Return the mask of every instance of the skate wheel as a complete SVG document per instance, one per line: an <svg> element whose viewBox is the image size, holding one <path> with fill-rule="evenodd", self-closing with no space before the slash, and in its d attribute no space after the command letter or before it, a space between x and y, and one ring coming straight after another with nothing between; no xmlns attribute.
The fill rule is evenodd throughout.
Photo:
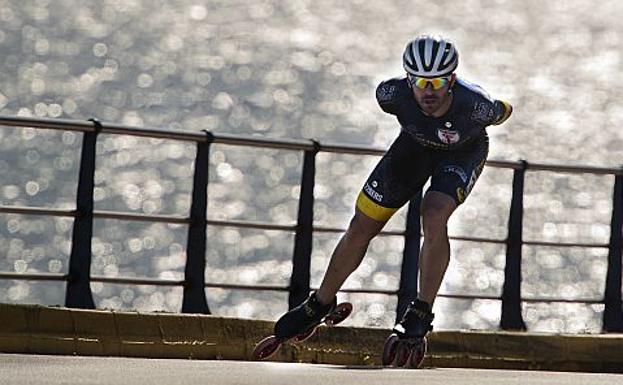
<svg viewBox="0 0 623 385"><path fill-rule="evenodd" d="M268 358L274 354L279 348L282 342L282 341L275 336L271 335L258 342L253 351L252 356L254 360L263 360Z"/></svg>
<svg viewBox="0 0 623 385"><path fill-rule="evenodd" d="M391 366L394 361L396 357L397 349L398 336L395 334L391 334L385 341L383 353L382 358L382 366Z"/></svg>
<svg viewBox="0 0 623 385"><path fill-rule="evenodd" d="M307 331L298 335L295 336L293 342L298 343L303 342L310 338L315 332L316 331L316 327L312 327Z"/></svg>
<svg viewBox="0 0 623 385"><path fill-rule="evenodd" d="M397 344L396 352L396 356L394 362L394 366L399 367L403 367L407 364L411 352L407 342L402 341L398 341Z"/></svg>
<svg viewBox="0 0 623 385"><path fill-rule="evenodd" d="M324 323L329 326L333 326L338 324L345 320L352 312L353 308L352 304L345 302L346 303L341 303L337 305L333 312L325 318Z"/></svg>
<svg viewBox="0 0 623 385"><path fill-rule="evenodd" d="M422 338L413 345L410 350L410 355L407 364L409 368L415 369L419 368L425 356L427 348L427 342L426 338Z"/></svg>

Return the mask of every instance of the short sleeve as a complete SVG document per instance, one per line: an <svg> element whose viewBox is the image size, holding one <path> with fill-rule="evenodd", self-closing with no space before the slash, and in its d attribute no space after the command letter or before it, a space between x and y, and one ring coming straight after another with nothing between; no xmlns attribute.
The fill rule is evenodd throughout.
<svg viewBox="0 0 623 385"><path fill-rule="evenodd" d="M392 80L385 81L379 84L376 90L376 98L378 103L382 110L388 113L395 115L398 113L399 108L400 94L401 94L400 83L394 79L390 79Z"/></svg>
<svg viewBox="0 0 623 385"><path fill-rule="evenodd" d="M512 106L508 103L504 101L487 99L483 98L475 101L471 115L471 120L484 125L497 125L501 124L509 118L512 112Z"/></svg>
<svg viewBox="0 0 623 385"><path fill-rule="evenodd" d="M495 100L494 105L495 118L492 124L497 125L501 124L507 120L510 116L513 110L512 106L507 102L502 100Z"/></svg>

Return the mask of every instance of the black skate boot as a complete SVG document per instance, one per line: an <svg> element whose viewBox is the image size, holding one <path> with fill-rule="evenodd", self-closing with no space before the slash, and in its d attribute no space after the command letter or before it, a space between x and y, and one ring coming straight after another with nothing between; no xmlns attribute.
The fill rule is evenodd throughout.
<svg viewBox="0 0 623 385"><path fill-rule="evenodd" d="M297 338L297 342L303 341L311 335L316 327L322 322L323 318L332 312L335 308L338 300L334 297L331 303L324 305L317 300L315 293L312 293L304 302L289 311L280 318L275 325L274 330L275 336L280 339L288 339L297 336L302 336Z"/></svg>
<svg viewBox="0 0 623 385"><path fill-rule="evenodd" d="M383 354L383 364L401 367L408 367L415 368L419 367L424 357L427 347L426 334L433 329L431 324L434 318L430 305L423 301L417 299L410 304L400 322L393 328L393 332L386 341Z"/></svg>
<svg viewBox="0 0 623 385"><path fill-rule="evenodd" d="M393 332L396 333L401 340L417 338L423 338L427 333L433 329L431 324L434 318L434 314L431 312L431 308L429 304L423 301L417 299L410 303L400 322L393 328Z"/></svg>
<svg viewBox="0 0 623 385"><path fill-rule="evenodd" d="M283 343L292 340L292 342L302 342L312 336L319 325L323 323L328 326L336 325L345 320L352 313L352 305L347 302L337 304L336 297L329 305L324 305L318 302L314 292L310 297L301 304L284 314L277 322L274 328L274 335L267 336L256 345L253 352L253 358L257 360L262 360L270 358L279 348Z"/></svg>

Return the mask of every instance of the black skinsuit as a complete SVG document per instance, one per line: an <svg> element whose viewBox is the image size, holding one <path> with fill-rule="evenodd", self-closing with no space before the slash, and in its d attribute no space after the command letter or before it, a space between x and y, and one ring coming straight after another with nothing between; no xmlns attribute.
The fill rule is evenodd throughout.
<svg viewBox="0 0 623 385"><path fill-rule="evenodd" d="M492 99L479 87L458 78L452 88L453 98L448 111L442 117L433 117L425 115L418 106L406 78L395 78L381 83L378 87L376 93L377 100L384 111L396 116L401 126L401 133L377 165L364 185L357 201L357 207L367 215L381 221L389 219L394 212L420 191L427 180L431 177L431 185L428 191L437 191L449 195L459 205L465 200L481 172L488 153L488 137L486 131L486 126L500 124L510 116L512 108L508 103Z"/></svg>

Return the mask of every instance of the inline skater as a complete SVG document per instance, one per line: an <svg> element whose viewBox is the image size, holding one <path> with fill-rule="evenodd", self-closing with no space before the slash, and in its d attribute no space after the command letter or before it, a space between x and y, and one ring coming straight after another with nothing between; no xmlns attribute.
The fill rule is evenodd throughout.
<svg viewBox="0 0 623 385"><path fill-rule="evenodd" d="M308 299L282 316L275 325L275 335L283 341L298 335L318 325L336 307L336 294L350 274L360 265L370 242L381 230L394 213L419 192L430 178L430 186L422 199L421 210L423 241L419 263L419 287L417 299L412 302L386 342L383 359L385 365L418 367L423 358L426 347L425 335L432 329L433 314L432 307L448 265L450 252L446 223L457 207L465 201L482 171L488 152L487 126L501 124L509 118L513 110L509 103L491 98L483 89L457 77L458 51L452 42L440 36L422 35L407 43L403 56L403 66L406 76L383 81L376 89L376 98L382 110L396 117L401 126L401 132L369 176L357 198L354 217L335 248L321 285Z"/></svg>

